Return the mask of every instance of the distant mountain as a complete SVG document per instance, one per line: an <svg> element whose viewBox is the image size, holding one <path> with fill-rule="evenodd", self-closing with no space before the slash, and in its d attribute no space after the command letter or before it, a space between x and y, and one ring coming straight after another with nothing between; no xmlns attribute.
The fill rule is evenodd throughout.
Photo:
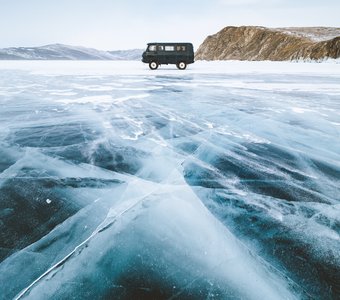
<svg viewBox="0 0 340 300"><path fill-rule="evenodd" d="M54 44L38 47L16 47L0 49L0 60L137 60L141 59L141 57L143 50L141 49L126 50L112 51L102 51L90 48L76 46L72 46L60 44Z"/></svg>
<svg viewBox="0 0 340 300"><path fill-rule="evenodd" d="M112 57L113 60L141 60L142 54L144 50L142 49L134 49L130 50L122 50L110 51L108 52Z"/></svg>
<svg viewBox="0 0 340 300"><path fill-rule="evenodd" d="M198 49L195 55L195 60L271 60L275 61L292 60L321 60L329 58L340 58L340 28L318 27L301 27L279 28L270 28L250 26L235 27L231 26L223 29L214 35L208 36Z"/></svg>

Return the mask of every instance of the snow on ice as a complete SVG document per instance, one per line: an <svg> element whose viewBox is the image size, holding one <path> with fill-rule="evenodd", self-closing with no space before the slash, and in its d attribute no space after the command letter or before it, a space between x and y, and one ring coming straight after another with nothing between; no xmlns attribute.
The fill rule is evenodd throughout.
<svg viewBox="0 0 340 300"><path fill-rule="evenodd" d="M0 66L0 233L0 299L320 299L336 299L340 292L340 65L336 63L236 62L197 62L184 72L167 65L153 72L140 62L54 62L1 61Z"/></svg>

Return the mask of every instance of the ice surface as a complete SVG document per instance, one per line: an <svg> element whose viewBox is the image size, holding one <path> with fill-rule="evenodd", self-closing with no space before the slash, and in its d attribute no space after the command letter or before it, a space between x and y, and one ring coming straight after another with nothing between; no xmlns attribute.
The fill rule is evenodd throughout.
<svg viewBox="0 0 340 300"><path fill-rule="evenodd" d="M138 62L34 62L1 61L0 66L0 259L0 299L319 299L336 299L340 291L340 65L335 63L199 62L182 71L170 66L163 66L155 72Z"/></svg>

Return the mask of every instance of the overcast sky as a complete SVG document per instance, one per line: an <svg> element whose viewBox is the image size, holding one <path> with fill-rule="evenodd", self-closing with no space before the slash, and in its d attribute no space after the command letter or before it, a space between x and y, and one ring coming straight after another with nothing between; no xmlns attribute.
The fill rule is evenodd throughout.
<svg viewBox="0 0 340 300"><path fill-rule="evenodd" d="M327 26L340 27L340 0L209 0L73 0L0 0L0 48L15 46L38 46L55 43L85 46L105 50L144 48L146 43L152 41L192 41L196 49L207 35L214 34L225 26L236 25L255 25L272 27L293 26Z"/></svg>

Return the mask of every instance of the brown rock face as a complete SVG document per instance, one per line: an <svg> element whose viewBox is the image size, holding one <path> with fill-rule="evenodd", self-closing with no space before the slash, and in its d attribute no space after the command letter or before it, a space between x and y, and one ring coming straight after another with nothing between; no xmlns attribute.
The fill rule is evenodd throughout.
<svg viewBox="0 0 340 300"><path fill-rule="evenodd" d="M283 28L271 29L263 27L243 26L241 27L226 27L216 34L208 37L205 40L198 49L195 55L195 60L267 60L280 61L287 60L318 60L326 58L340 58L340 28L310 27L312 28Z"/></svg>

